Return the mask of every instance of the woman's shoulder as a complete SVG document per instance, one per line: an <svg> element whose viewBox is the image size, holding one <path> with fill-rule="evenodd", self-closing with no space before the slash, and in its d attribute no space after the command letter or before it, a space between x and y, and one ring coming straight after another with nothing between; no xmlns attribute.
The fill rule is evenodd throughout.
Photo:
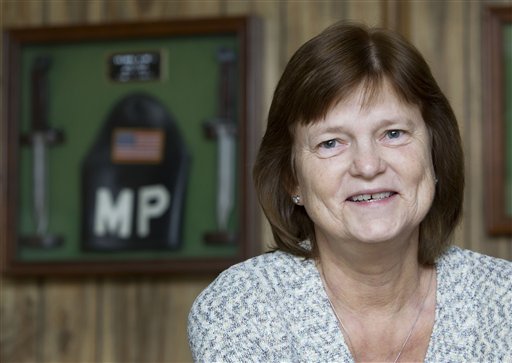
<svg viewBox="0 0 512 363"><path fill-rule="evenodd" d="M451 246L436 262L438 277L438 289L436 314L437 324L434 331L436 342L433 349L432 357L442 357L445 361L449 355L451 360L466 361L510 361L512 326L512 263L506 260Z"/></svg>
<svg viewBox="0 0 512 363"><path fill-rule="evenodd" d="M440 292L448 299L454 301L464 301L472 304L480 309L495 309L509 308L507 314L508 324L512 323L512 262L504 259L494 257L457 247L452 247L437 261L437 267L441 280Z"/></svg>
<svg viewBox="0 0 512 363"><path fill-rule="evenodd" d="M496 282L508 284L509 287L512 283L512 279L510 278L512 271L512 262L507 260L487 255L473 251L457 247L450 247L446 253L441 256L437 262L438 267L444 270L448 270L454 274L465 274L469 273L480 280L484 277L490 282Z"/></svg>
<svg viewBox="0 0 512 363"><path fill-rule="evenodd" d="M211 298L219 299L220 295L224 295L231 299L239 297L245 294L267 294L288 289L303 279L307 273L311 273L312 261L283 252L279 251L275 251L262 254L232 266L221 273L202 293L198 298L200 300Z"/></svg>
<svg viewBox="0 0 512 363"><path fill-rule="evenodd" d="M306 275L314 273L314 265L312 261L281 252L272 252L255 257L231 267L220 274L196 299L189 314L188 331L190 347L196 361L222 361L226 360L241 361L249 359L248 357L258 357L266 361L281 360L271 354L280 354L287 350L287 318L282 312L293 297L297 287L309 283Z"/></svg>

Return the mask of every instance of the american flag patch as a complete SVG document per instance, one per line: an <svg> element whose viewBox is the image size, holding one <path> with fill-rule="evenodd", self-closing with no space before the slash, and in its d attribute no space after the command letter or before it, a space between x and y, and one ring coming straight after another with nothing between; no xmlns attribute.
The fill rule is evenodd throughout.
<svg viewBox="0 0 512 363"><path fill-rule="evenodd" d="M112 144L112 161L115 163L160 163L162 159L164 144L164 131L159 129L135 128L119 128L114 130Z"/></svg>

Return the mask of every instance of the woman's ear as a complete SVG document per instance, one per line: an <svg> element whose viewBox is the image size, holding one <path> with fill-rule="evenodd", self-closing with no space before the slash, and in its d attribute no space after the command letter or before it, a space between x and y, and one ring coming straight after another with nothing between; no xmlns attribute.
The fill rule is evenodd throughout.
<svg viewBox="0 0 512 363"><path fill-rule="evenodd" d="M283 184L284 187L286 191L290 196L290 197L294 204L298 205L302 205L300 196L301 194L300 186L299 186L295 176L295 171L292 163L292 174L287 176Z"/></svg>

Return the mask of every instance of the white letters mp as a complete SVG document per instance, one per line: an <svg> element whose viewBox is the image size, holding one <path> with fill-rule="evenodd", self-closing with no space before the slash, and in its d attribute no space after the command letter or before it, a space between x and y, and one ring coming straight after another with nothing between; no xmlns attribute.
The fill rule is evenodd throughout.
<svg viewBox="0 0 512 363"><path fill-rule="evenodd" d="M104 187L97 188L94 216L94 232L96 236L115 235L121 238L130 238L133 231L132 225L134 209L135 190L124 188L119 193L115 201L110 190ZM150 220L162 216L168 209L170 205L170 193L164 185L158 185L143 186L138 191L138 207L136 219L136 233L139 238L143 238L149 235L150 231Z"/></svg>

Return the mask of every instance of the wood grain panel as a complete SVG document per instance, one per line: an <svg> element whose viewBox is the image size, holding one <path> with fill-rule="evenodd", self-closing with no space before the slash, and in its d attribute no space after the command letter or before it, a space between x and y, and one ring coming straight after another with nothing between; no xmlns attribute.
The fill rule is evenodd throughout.
<svg viewBox="0 0 512 363"><path fill-rule="evenodd" d="M84 21L88 23L98 23L103 21L105 15L104 12L104 3L100 1L87 1L86 3L87 5L85 9L85 17Z"/></svg>
<svg viewBox="0 0 512 363"><path fill-rule="evenodd" d="M278 2L266 2L253 0L248 7L242 8L238 5L233 7L230 1L226 12L230 15L242 15L244 10L261 18L263 22L263 53L262 55L263 63L262 70L263 68L262 92L263 94L262 115L261 123L266 124L266 113L270 106L271 98L279 78L282 71L279 66L280 64L280 57L282 46L280 35L280 25L282 16L281 12L282 8Z"/></svg>
<svg viewBox="0 0 512 363"><path fill-rule="evenodd" d="M43 1L1 1L2 13L0 14L2 27L8 26L19 27L32 25L39 25L43 23L45 7Z"/></svg>
<svg viewBox="0 0 512 363"><path fill-rule="evenodd" d="M43 310L41 318L44 329L44 334L41 338L42 362L93 362L97 360L97 348L96 341L98 320L96 282L90 279L81 280L45 280L42 289L43 297L40 302L40 306Z"/></svg>
<svg viewBox="0 0 512 363"><path fill-rule="evenodd" d="M383 1L369 0L371 1L347 1L346 12L345 18L349 20L358 22L362 22L370 26L382 26L385 18L385 15L383 11Z"/></svg>
<svg viewBox="0 0 512 363"><path fill-rule="evenodd" d="M429 64L433 74L441 88L450 102L457 118L463 139L464 139L464 110L463 103L464 91L467 85L464 76L463 64L464 60L462 26L462 15L460 2L415 2L410 5L411 15L411 24L415 24L410 30L410 39L422 53ZM456 242L466 240L464 223L456 230L455 237ZM458 65L450 69L447 64Z"/></svg>
<svg viewBox="0 0 512 363"><path fill-rule="evenodd" d="M474 198L474 192L483 190L482 155L482 132L481 103L477 101L482 97L480 90L481 86L480 71L481 67L480 56L480 43L479 28L473 24L478 24L479 8L478 4L470 4L463 9L463 51L462 60L465 85L463 92L462 118L460 119L462 137L465 145L465 168L467 181L465 191L464 219L461 228L465 231L456 237L466 241L465 247L474 249L478 249L478 241L485 241L482 221L483 217L479 198Z"/></svg>
<svg viewBox="0 0 512 363"><path fill-rule="evenodd" d="M146 278L115 280L107 279L102 283L101 302L102 309L101 318L101 339L102 345L100 361L105 362L161 362L190 361L191 357L188 348L186 329L188 313L194 299L207 285L213 277L206 279L154 279Z"/></svg>
<svg viewBox="0 0 512 363"><path fill-rule="evenodd" d="M409 38L410 25L409 8L409 2L406 2L398 0L384 0L381 2L382 8L382 18L383 16L382 26L391 30L396 31L401 34L407 38Z"/></svg>
<svg viewBox="0 0 512 363"><path fill-rule="evenodd" d="M154 330L159 321L151 321L149 317L144 323L142 313L149 308L140 302L140 292L148 283L141 280L110 280L108 279L101 284L101 299L99 303L101 307L101 332L99 337L102 342L101 357L100 361L105 362L136 362L140 359L141 351L146 348L143 344L145 340L139 340L149 330ZM148 351L148 357L154 358L155 351L151 352ZM160 306L156 306L153 311L158 311ZM146 361L142 359L141 363Z"/></svg>
<svg viewBox="0 0 512 363"><path fill-rule="evenodd" d="M41 338L44 334L44 328L42 322L41 294L42 290L39 281L34 279L21 281L12 280L3 278L0 282L0 361L7 363L13 362L20 363L32 363L41 362Z"/></svg>
<svg viewBox="0 0 512 363"><path fill-rule="evenodd" d="M288 1L285 8L286 14L286 37L285 41L286 49L286 62L290 58L295 51L305 42L318 34L325 28L333 23L335 19L331 17L331 2L304 2Z"/></svg>
<svg viewBox="0 0 512 363"><path fill-rule="evenodd" d="M289 58L298 47L311 38L319 33L328 26L338 21L343 20L361 22L371 26L382 26L385 16L382 4L378 1L351 1L339 2L333 1L311 2L304 2L288 1L286 8L286 34L287 58Z"/></svg>
<svg viewBox="0 0 512 363"><path fill-rule="evenodd" d="M85 23L87 19L87 13L88 3L84 1L77 1L73 3L68 2L56 1L51 1L47 3L44 13L44 24L61 25L75 23Z"/></svg>

